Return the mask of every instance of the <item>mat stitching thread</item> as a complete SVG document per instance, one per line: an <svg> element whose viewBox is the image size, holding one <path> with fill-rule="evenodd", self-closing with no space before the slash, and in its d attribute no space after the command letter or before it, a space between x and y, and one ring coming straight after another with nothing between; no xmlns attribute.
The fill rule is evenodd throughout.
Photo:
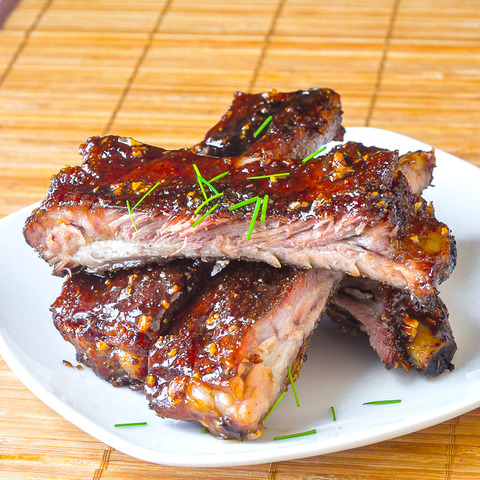
<svg viewBox="0 0 480 480"><path fill-rule="evenodd" d="M452 476L452 467L454 460L455 451L456 437L457 427L459 422L459 418L457 417L452 420L450 425L449 442L447 447L446 456L446 460L444 468L445 473L444 480L451 480Z"/></svg>
<svg viewBox="0 0 480 480"><path fill-rule="evenodd" d="M278 5L274 15L271 22L268 32L266 34L265 38L259 58L255 66L252 77L249 84L248 89L250 93L253 89L258 76L258 74L262 65L268 48L270 44L270 40L272 36L276 26L277 21L281 13L286 2L286 0L281 0Z"/></svg>
<svg viewBox="0 0 480 480"><path fill-rule="evenodd" d="M100 464L100 465L95 471L92 480L99 480L101 477L103 472L107 469L110 457L110 455L113 450L109 445L104 451L103 454Z"/></svg>
<svg viewBox="0 0 480 480"><path fill-rule="evenodd" d="M377 78L369 107L365 124L365 126L370 126L371 121L374 109L375 109L378 94L383 76L384 70L394 26L395 21L397 14L399 8L400 0L395 0L392 11L386 37L380 62L377 74Z"/></svg>
<svg viewBox="0 0 480 480"><path fill-rule="evenodd" d="M111 116L108 123L103 132L104 135L110 130L119 112L123 106L125 100L138 74L139 70L149 51L154 37L171 5L173 0L168 0L161 11L153 28L150 32L146 43L139 58L136 63L133 71L127 82L127 83Z"/></svg>
<svg viewBox="0 0 480 480"><path fill-rule="evenodd" d="M2 87L4 82L10 73L13 67L23 51L30 37L31 33L35 30L43 16L47 11L51 4L52 4L53 0L47 0L46 2L35 18L34 22L32 24L26 31L24 37L8 64L4 72L0 78L0 90Z"/></svg>
<svg viewBox="0 0 480 480"><path fill-rule="evenodd" d="M267 480L274 480L277 467L277 463L275 462L271 462L273 463L270 463Z"/></svg>

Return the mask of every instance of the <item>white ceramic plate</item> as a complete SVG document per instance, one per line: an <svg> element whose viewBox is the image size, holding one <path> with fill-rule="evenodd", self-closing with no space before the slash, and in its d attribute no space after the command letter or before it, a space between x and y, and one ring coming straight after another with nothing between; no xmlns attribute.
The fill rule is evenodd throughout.
<svg viewBox="0 0 480 480"><path fill-rule="evenodd" d="M480 406L480 294L480 228L479 201L480 169L437 149L438 164L433 186L425 192L426 198L434 201L437 217L452 228L458 243L458 266L449 280L441 286L442 297L449 308L451 322L459 349L455 358L456 370L434 379L427 379L413 371L408 374L401 369L387 372L364 340L339 333L325 318L308 349L308 359L296 384L301 406L297 408L290 390L267 422L263 437L251 442L222 441L200 432L199 427L183 422L158 418L148 407L143 394L124 388L115 388L97 378L89 369L77 370L62 365L64 359L76 364L73 347L61 338L52 323L48 307L60 292L62 280L51 276L49 268L23 241L22 227L31 208L24 209L0 221L0 250L2 254L2 274L0 280L0 352L12 370L33 393L58 413L91 435L125 453L150 462L181 466L232 466L286 460L337 451L388 439L436 424ZM412 150L429 149L428 145L399 134L372 128L349 128L346 139L360 141L367 145L397 149L402 153ZM318 434L274 442L274 436L316 428ZM363 406L364 401L402 399L401 403L381 406ZM149 426L118 429L114 423L147 421ZM336 409L337 421L332 422L331 405Z"/></svg>

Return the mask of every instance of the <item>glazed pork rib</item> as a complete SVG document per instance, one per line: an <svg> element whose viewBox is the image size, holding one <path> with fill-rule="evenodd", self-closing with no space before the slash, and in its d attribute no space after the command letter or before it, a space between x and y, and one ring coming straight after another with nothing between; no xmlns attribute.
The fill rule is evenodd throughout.
<svg viewBox="0 0 480 480"><path fill-rule="evenodd" d="M81 167L67 168L54 178L46 200L29 218L24 231L26 239L60 273L80 267L95 271L139 265L153 260L165 261L178 257L240 259L263 261L274 266L288 264L303 267L332 268L354 275L363 275L394 286L408 289L419 296L428 296L449 273L455 262L455 243L447 226L435 219L433 208L412 192L401 172L395 173L399 154L351 142L335 148L328 154L306 163L283 160L260 167L260 162L248 162L245 157L217 158L178 152L164 154L155 148L136 144L118 137L92 138L84 148L85 162ZM219 194L213 203L218 206L201 221L202 214L209 211L211 203L205 206L196 169L206 180L229 172L212 186ZM266 220L255 222L252 237L248 239L254 209L261 201L266 203ZM254 178L261 174L282 174L282 177ZM253 199L253 203L234 209L241 202ZM129 214L128 205L135 205L142 200L138 207Z"/></svg>
<svg viewBox="0 0 480 480"><path fill-rule="evenodd" d="M437 294L431 296L428 302L419 302L404 291L390 287L368 279L347 276L342 282L338 291L328 306L327 312L331 319L344 330L356 333L363 332L367 334L371 345L388 370L401 364L408 370L413 366L427 377L436 376L447 370L453 370L452 360L457 348L448 319L447 309Z"/></svg>
<svg viewBox="0 0 480 480"><path fill-rule="evenodd" d="M158 194L170 205L164 204L156 217L164 226L161 237L170 237L168 223L173 221L174 232L187 212L181 209L195 207L202 201L197 176L193 166L197 162L205 175L222 174L229 168L242 169L244 164L253 170L276 165L277 158L290 163L295 156L307 155L329 141L342 139L344 131L341 122L340 97L329 89L313 89L286 94L273 92L259 95L236 94L232 106L216 126L211 129L202 143L192 148L171 152L119 137L93 138L80 148L86 162L81 166L62 170L55 178L43 204L31 217L25 230L26 239L50 263L55 266L56 273L64 273L65 269L79 264L73 257L78 248L100 247L103 253L93 251L87 254L96 266L90 265L91 270L108 269L112 266L128 266L129 261L115 248L121 258L99 260L106 253L102 247L110 247L108 238L99 238L94 232L100 223L113 222L123 229L120 224L127 198L120 200L125 194L135 196L129 199L132 207L155 185L159 186L134 212L135 217ZM168 241L160 256L166 257L179 249ZM272 118L262 135L255 135L263 120ZM233 155L234 158L206 156L207 151L217 154ZM143 258L133 258L130 263L143 263ZM127 244L119 237L118 247ZM107 230L115 235L113 223ZM96 238L83 238L91 232ZM184 187L188 189L179 196ZM73 219L82 216L82 221ZM139 257L134 248L133 255ZM184 244L181 236L179 245Z"/></svg>
<svg viewBox="0 0 480 480"><path fill-rule="evenodd" d="M280 93L274 90L267 93L253 95L240 92L235 93L232 105L218 123L207 132L203 141L190 149L200 155L213 156L218 158L245 156L248 162L260 162L265 165L282 158L289 159L303 158L331 140L343 140L344 131L342 124L340 96L330 89L311 89L290 93ZM257 134L257 130L271 116L271 120L261 132Z"/></svg>
<svg viewBox="0 0 480 480"><path fill-rule="evenodd" d="M61 294L51 307L54 323L61 335L75 347L78 361L92 368L97 375L116 386L127 385L134 389L142 389L147 373L147 363L148 351L159 335L167 330L176 311L185 305L206 277L210 269L208 265L188 260L177 260L165 266L153 265L97 275L81 272L73 275L64 282Z"/></svg>
<svg viewBox="0 0 480 480"><path fill-rule="evenodd" d="M367 334L371 345L388 370L402 364L407 370L413 366L427 376L437 376L447 369L453 370L452 358L456 350L456 346L448 320L448 313L446 307L435 292L426 303L420 302L404 291L384 285L366 278L356 278L347 276L342 282L338 292L333 298L328 307L329 316L342 330L356 333L362 332ZM431 183L435 164L435 156L433 151L428 152L416 151L403 155L400 159L397 167L406 177L413 191L419 195Z"/></svg>
<svg viewBox="0 0 480 480"><path fill-rule="evenodd" d="M288 386L287 365L295 378L298 374L309 339L342 275L338 272L316 269L302 270L287 268L278 269L262 264L233 262L214 278L204 292L180 312L168 334L161 336L150 351L148 375L145 388L150 405L160 416L202 423L214 436L237 439L254 438L261 434L262 421L280 395Z"/></svg>

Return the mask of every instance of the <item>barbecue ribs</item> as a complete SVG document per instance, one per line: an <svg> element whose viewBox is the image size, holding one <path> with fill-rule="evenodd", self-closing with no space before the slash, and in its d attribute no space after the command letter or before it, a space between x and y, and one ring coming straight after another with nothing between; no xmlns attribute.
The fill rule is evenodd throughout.
<svg viewBox="0 0 480 480"><path fill-rule="evenodd" d="M147 358L150 347L168 328L177 310L185 305L205 278L209 270L207 264L199 265L195 262L186 260L178 260L165 266L153 265L97 275L83 272L75 274L64 283L61 294L51 307L54 323L60 334L76 348L77 360L91 367L96 374L116 386L128 385L133 389L142 389L147 373Z"/></svg>
<svg viewBox="0 0 480 480"><path fill-rule="evenodd" d="M85 159L83 166L65 169L54 178L46 200L28 219L24 232L28 243L53 265L56 273L82 267L95 271L142 265L151 261L164 262L179 257L214 259L244 259L262 261L278 267L283 263L305 268L311 267L336 269L348 274L367 276L426 298L448 276L455 263L455 242L447 226L436 220L432 207L412 192L403 174L397 170L398 153L352 143L336 147L330 153L307 162L284 159L269 164L246 157L221 158L202 156L186 151L167 152L117 137L92 138L83 148ZM265 221L252 222L252 216L264 201ZM200 188L209 190L205 197L219 196L206 205ZM206 184L201 179L211 179L228 171L219 181ZM213 204L219 206L200 221ZM253 202L238 208L234 208L245 201ZM250 239L248 233L253 223L254 229ZM140 201L138 208L128 211ZM251 178L264 175L268 178Z"/></svg>
<svg viewBox="0 0 480 480"><path fill-rule="evenodd" d="M262 421L280 395L288 386L288 366L295 378L298 374L309 339L342 275L338 272L317 269L303 270L286 268L278 269L265 265L232 262L226 269L212 278L204 293L182 310L167 335L161 336L149 353L149 373L146 383L146 392L151 406L160 416L198 422L205 426L212 434L225 438L254 438L261 434Z"/></svg>
<svg viewBox="0 0 480 480"><path fill-rule="evenodd" d="M438 376L446 370L453 370L452 360L457 348L448 319L447 309L437 294L431 296L428 302L420 302L404 291L390 287L368 279L347 276L342 282L339 290L330 303L327 312L331 319L344 330L356 333L363 332L367 334L371 345L388 370L401 364L408 370L413 366L426 376Z"/></svg>

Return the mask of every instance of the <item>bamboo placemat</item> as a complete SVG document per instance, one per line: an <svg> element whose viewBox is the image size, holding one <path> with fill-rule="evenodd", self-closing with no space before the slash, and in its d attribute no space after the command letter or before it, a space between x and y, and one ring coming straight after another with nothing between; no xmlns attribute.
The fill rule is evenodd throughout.
<svg viewBox="0 0 480 480"><path fill-rule="evenodd" d="M342 94L345 126L368 125L403 132L480 166L480 8L478 0L321 0L249 0L224 2L183 0L21 0L0 29L0 213L1 217L44 197L51 175L64 165L78 163L77 146L92 134L118 133L170 148L194 144L225 110L234 91L292 90L314 86L329 86ZM480 409L411 435L357 449L295 461L227 469L181 469L144 463L109 448L68 423L34 397L0 359L0 478L5 479L191 479L195 478L250 479L319 479L478 480L480 473ZM0 9L14 6L11 2L0 2Z"/></svg>

